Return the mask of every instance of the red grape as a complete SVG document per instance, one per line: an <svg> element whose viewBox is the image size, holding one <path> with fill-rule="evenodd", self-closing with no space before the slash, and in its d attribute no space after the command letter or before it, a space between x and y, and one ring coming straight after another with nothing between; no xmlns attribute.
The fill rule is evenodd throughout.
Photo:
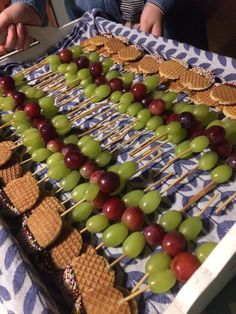
<svg viewBox="0 0 236 314"><path fill-rule="evenodd" d="M102 208L103 210L103 214L106 215L109 220L112 221L120 220L125 209L125 206L122 200L116 197L111 197L113 198L109 198L104 204Z"/></svg>
<svg viewBox="0 0 236 314"><path fill-rule="evenodd" d="M70 63L72 61L73 55L71 50L67 49L62 49L64 50L59 51L58 55L61 61L61 62L66 63Z"/></svg>
<svg viewBox="0 0 236 314"><path fill-rule="evenodd" d="M5 75L7 76L0 77L0 88L4 89L2 90L4 91L8 91L14 89L15 89L15 83L12 77Z"/></svg>
<svg viewBox="0 0 236 314"><path fill-rule="evenodd" d="M107 83L106 77L103 75L101 75L97 77L96 78L94 81L94 83L98 86L100 86Z"/></svg>
<svg viewBox="0 0 236 314"><path fill-rule="evenodd" d="M52 125L45 125L40 128L40 134L44 142L47 143L53 139L58 137L58 135L55 129Z"/></svg>
<svg viewBox="0 0 236 314"><path fill-rule="evenodd" d="M94 172L93 172L91 176L90 177L90 183L92 183L97 184L100 177L105 171L103 170L98 170Z"/></svg>
<svg viewBox="0 0 236 314"><path fill-rule="evenodd" d="M153 247L156 246L161 243L162 240L165 234L165 232L162 226L156 223L152 223L151 225L147 226L144 230L144 234L146 241L149 245Z"/></svg>
<svg viewBox="0 0 236 314"><path fill-rule="evenodd" d="M122 91L123 93L130 92L131 89L129 85L124 85Z"/></svg>
<svg viewBox="0 0 236 314"><path fill-rule="evenodd" d="M163 114L163 113L165 109L165 102L161 99L155 99L153 100L152 100L148 107L149 111L154 115L159 115Z"/></svg>
<svg viewBox="0 0 236 314"><path fill-rule="evenodd" d="M35 124L34 125L40 130L43 126L47 125L45 126L52 126L52 125L51 121L48 120L44 117L40 115L36 118L32 119L33 122L31 122Z"/></svg>
<svg viewBox="0 0 236 314"><path fill-rule="evenodd" d="M79 149L77 145L75 144L69 143L71 144L66 144L62 147L61 152L65 157L67 154L76 151L74 152L79 152Z"/></svg>
<svg viewBox="0 0 236 314"><path fill-rule="evenodd" d="M101 209L109 197L109 195L101 191L100 190L96 198L91 202L92 206L96 209Z"/></svg>
<svg viewBox="0 0 236 314"><path fill-rule="evenodd" d="M217 153L219 157L224 158L230 155L232 151L232 145L228 140L224 140L224 141L217 145L213 145L211 146L212 150L216 152Z"/></svg>
<svg viewBox="0 0 236 314"><path fill-rule="evenodd" d="M145 220L143 211L140 208L136 207L130 207L125 210L122 216L122 222L127 226L130 231L137 231L141 230L144 224Z"/></svg>
<svg viewBox="0 0 236 314"><path fill-rule="evenodd" d="M11 96L15 101L16 106L18 106L23 105L26 99L26 97L24 93L20 92L19 92L16 90L11 90L9 91L8 91L4 94L7 96Z"/></svg>
<svg viewBox="0 0 236 314"><path fill-rule="evenodd" d="M75 62L78 68L78 70L85 68L88 68L89 66L89 60L86 56L82 56L75 61Z"/></svg>
<svg viewBox="0 0 236 314"><path fill-rule="evenodd" d="M231 153L227 159L227 162L229 166L231 166L235 171L236 169L236 153Z"/></svg>
<svg viewBox="0 0 236 314"><path fill-rule="evenodd" d="M175 273L178 281L182 282L180 283L185 283L193 274L200 266L200 262L197 258L197 257L188 252L183 252L185 253L181 253L174 257L174 258L171 263L171 268Z"/></svg>
<svg viewBox="0 0 236 314"><path fill-rule="evenodd" d="M163 115L164 120L165 124L168 124L175 121L178 121L179 119L177 114L173 113L173 111L169 110L167 111L165 111Z"/></svg>
<svg viewBox="0 0 236 314"><path fill-rule="evenodd" d="M114 192L119 188L120 184L120 179L119 175L113 172L105 171L103 172L99 178L98 181L99 188L105 193L110 194Z"/></svg>
<svg viewBox="0 0 236 314"><path fill-rule="evenodd" d="M119 91L123 89L123 81L119 78L114 78L110 80L109 83L110 86L112 91Z"/></svg>
<svg viewBox="0 0 236 314"><path fill-rule="evenodd" d="M195 121L195 118L193 114L189 112L184 112L179 114L179 120L185 128L192 128Z"/></svg>
<svg viewBox="0 0 236 314"><path fill-rule="evenodd" d="M64 161L66 165L69 169L74 170L79 169L81 167L85 160L85 157L78 151L72 151L68 153L64 156Z"/></svg>
<svg viewBox="0 0 236 314"><path fill-rule="evenodd" d="M151 95L148 95L142 99L141 102L141 103L144 107L148 107L150 103L151 103L153 99Z"/></svg>
<svg viewBox="0 0 236 314"><path fill-rule="evenodd" d="M223 127L216 125L209 127L205 132L205 134L208 138L211 144L216 145L221 143L225 141L225 129Z"/></svg>
<svg viewBox="0 0 236 314"><path fill-rule="evenodd" d="M47 147L50 151L55 152L60 152L64 144L62 140L60 138L56 138L52 140L47 143Z"/></svg>
<svg viewBox="0 0 236 314"><path fill-rule="evenodd" d="M173 231L166 234L163 239L162 244L163 251L173 257L180 253L184 251L186 246L186 241L183 235L180 233L176 231Z"/></svg>
<svg viewBox="0 0 236 314"><path fill-rule="evenodd" d="M36 103L28 103L24 106L24 110L27 116L32 119L35 118L39 117L40 115L41 110L40 106Z"/></svg>
<svg viewBox="0 0 236 314"><path fill-rule="evenodd" d="M103 69L102 63L100 62L96 62L91 64L90 64L89 68L91 73L93 77L94 78L95 78L102 75Z"/></svg>
<svg viewBox="0 0 236 314"><path fill-rule="evenodd" d="M83 178L88 179L89 179L94 172L98 170L98 167L96 163L92 161L89 160L87 161L81 166L80 173Z"/></svg>
<svg viewBox="0 0 236 314"><path fill-rule="evenodd" d="M132 86L131 91L132 92L136 99L136 100L140 100L144 98L146 95L147 90L146 86L142 83L137 83Z"/></svg>

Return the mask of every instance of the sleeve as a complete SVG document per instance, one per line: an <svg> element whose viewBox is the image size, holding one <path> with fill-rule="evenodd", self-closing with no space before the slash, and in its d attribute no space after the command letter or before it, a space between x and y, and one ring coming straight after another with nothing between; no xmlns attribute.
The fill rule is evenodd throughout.
<svg viewBox="0 0 236 314"><path fill-rule="evenodd" d="M166 14L173 8L175 3L178 0L148 0L146 3L146 4L151 3L158 6L162 11L165 15Z"/></svg>
<svg viewBox="0 0 236 314"><path fill-rule="evenodd" d="M45 12L46 4L46 0L12 0L11 3L11 4L20 3L25 3L32 6L37 12L41 17L43 21L45 18Z"/></svg>

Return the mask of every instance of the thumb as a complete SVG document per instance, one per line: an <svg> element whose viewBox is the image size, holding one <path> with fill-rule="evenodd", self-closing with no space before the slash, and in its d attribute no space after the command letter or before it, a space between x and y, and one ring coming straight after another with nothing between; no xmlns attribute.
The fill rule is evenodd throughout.
<svg viewBox="0 0 236 314"><path fill-rule="evenodd" d="M160 23L155 23L152 28L152 32L151 30L152 35L157 36L161 36L162 34L162 28Z"/></svg>
<svg viewBox="0 0 236 314"><path fill-rule="evenodd" d="M11 25L11 20L7 14L5 14L4 10L0 15L0 33L9 26L10 23Z"/></svg>

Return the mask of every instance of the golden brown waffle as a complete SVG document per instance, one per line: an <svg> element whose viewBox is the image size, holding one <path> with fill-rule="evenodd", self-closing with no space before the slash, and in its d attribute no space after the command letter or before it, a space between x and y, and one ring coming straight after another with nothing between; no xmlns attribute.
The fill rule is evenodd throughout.
<svg viewBox="0 0 236 314"><path fill-rule="evenodd" d="M203 91L196 92L190 96L189 96L191 101L196 104L204 104L208 106L215 106L216 104L216 103L210 96L211 92L214 88L215 87L211 87Z"/></svg>
<svg viewBox="0 0 236 314"><path fill-rule="evenodd" d="M7 184L15 179L19 178L22 174L22 169L17 159L13 157L7 164L0 168L0 177L4 185L8 185Z"/></svg>
<svg viewBox="0 0 236 314"><path fill-rule="evenodd" d="M165 78L169 80L174 80L179 79L182 74L188 69L188 64L185 62L181 60L178 60L175 59L171 60L163 61L159 66L159 72L160 76Z"/></svg>
<svg viewBox="0 0 236 314"><path fill-rule="evenodd" d="M131 72L137 74L139 73L139 61L137 62L128 63L124 65L124 69L129 72Z"/></svg>
<svg viewBox="0 0 236 314"><path fill-rule="evenodd" d="M236 104L236 87L226 84L218 84L220 85L215 85L214 89L211 92L210 97L216 102L223 105L231 105Z"/></svg>
<svg viewBox="0 0 236 314"><path fill-rule="evenodd" d="M163 63L163 59L160 57L156 55L145 55L139 62L139 71L144 74L154 74L159 72L159 66L162 61Z"/></svg>
<svg viewBox="0 0 236 314"><path fill-rule="evenodd" d="M81 254L86 254L88 256L96 255L97 253L97 252L94 247L84 242L83 241L81 252Z"/></svg>
<svg viewBox="0 0 236 314"><path fill-rule="evenodd" d="M90 45L90 38L83 40L80 42L80 46L83 48L84 48Z"/></svg>
<svg viewBox="0 0 236 314"><path fill-rule="evenodd" d="M80 254L82 246L82 239L80 234L76 229L69 225L65 224L59 237L53 245L49 252L52 261L56 269L63 269L72 262L74 258L76 258Z"/></svg>
<svg viewBox="0 0 236 314"><path fill-rule="evenodd" d="M56 197L52 196L44 196L40 203L41 206L45 208L45 209L49 211L53 209L54 210L61 214L65 211L65 207L64 206Z"/></svg>
<svg viewBox="0 0 236 314"><path fill-rule="evenodd" d="M86 52L87 53L96 51L97 49L98 48L94 45L91 45L87 46L83 49L85 53Z"/></svg>
<svg viewBox="0 0 236 314"><path fill-rule="evenodd" d="M215 80L213 73L202 68L196 67L195 67L184 72L180 77L180 83L186 88L190 90L197 90L197 91L206 89L213 85Z"/></svg>
<svg viewBox="0 0 236 314"><path fill-rule="evenodd" d="M119 58L124 61L134 61L138 59L142 56L142 51L140 50L135 46L131 45L132 46L129 46L119 50L118 53Z"/></svg>
<svg viewBox="0 0 236 314"><path fill-rule="evenodd" d="M128 303L130 308L131 314L138 314L138 308L137 303L134 298L128 301ZM127 289L123 287L117 287L118 290L122 292L123 296L126 297L130 295L130 291Z"/></svg>
<svg viewBox="0 0 236 314"><path fill-rule="evenodd" d="M98 35L96 36L95 36L91 38L90 37L90 41L89 39L91 45L98 46L96 47L103 46L108 40L108 38L104 36Z"/></svg>
<svg viewBox="0 0 236 314"><path fill-rule="evenodd" d="M125 302L120 305L119 302L123 300L123 294L117 289L113 287L97 287L92 290L88 291L87 293L83 295L83 303L87 314L131 314L130 308L128 302Z"/></svg>
<svg viewBox="0 0 236 314"><path fill-rule="evenodd" d="M168 88L169 91L179 93L185 91L185 89L182 84L181 84L179 80L175 80L177 81L171 81Z"/></svg>
<svg viewBox="0 0 236 314"><path fill-rule="evenodd" d="M96 287L105 287L109 286L109 287L113 286L115 278L114 272L110 269L107 261L104 257L97 255L92 255L82 254L82 255L74 259L71 265L77 283L80 291L82 295L92 289Z"/></svg>
<svg viewBox="0 0 236 314"><path fill-rule="evenodd" d="M10 159L12 155L13 154L12 149L15 145L14 142L10 141L2 141L4 142L0 142L0 167L6 164Z"/></svg>
<svg viewBox="0 0 236 314"><path fill-rule="evenodd" d="M49 209L43 206L41 202L33 211L26 221L26 224L29 230L38 244L41 248L46 248L56 240L60 234L62 227L62 220L58 212L53 209L47 210Z"/></svg>
<svg viewBox="0 0 236 314"><path fill-rule="evenodd" d="M117 55L112 55L111 58L114 63L119 64L124 64L125 61L123 60L116 54Z"/></svg>
<svg viewBox="0 0 236 314"><path fill-rule="evenodd" d="M114 54L118 52L120 50L124 48L125 48L124 42L123 44L119 39L115 38L112 38L110 39L105 43L104 47L109 54Z"/></svg>
<svg viewBox="0 0 236 314"><path fill-rule="evenodd" d="M39 198L40 193L39 188L35 179L32 175L32 174L28 172L23 177L15 179L8 183L4 189L4 191L12 203L19 211L22 214L30 210L36 203Z"/></svg>
<svg viewBox="0 0 236 314"><path fill-rule="evenodd" d="M236 105L232 106L224 106L223 108L223 112L226 117L230 117L232 119L236 119Z"/></svg>

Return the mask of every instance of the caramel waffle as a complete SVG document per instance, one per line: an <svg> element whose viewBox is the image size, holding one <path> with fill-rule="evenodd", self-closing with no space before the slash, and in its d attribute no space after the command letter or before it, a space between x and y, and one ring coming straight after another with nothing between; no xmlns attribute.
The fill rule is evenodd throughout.
<svg viewBox="0 0 236 314"><path fill-rule="evenodd" d="M84 47L83 51L84 49L84 52L89 53L89 52L93 52L97 50L97 46L91 44L89 45L85 47Z"/></svg>
<svg viewBox="0 0 236 314"><path fill-rule="evenodd" d="M14 142L10 141L2 141L4 142L0 142L0 167L4 165L9 161L11 157L13 152L12 153L12 149L15 145Z"/></svg>
<svg viewBox="0 0 236 314"><path fill-rule="evenodd" d="M163 59L160 57L156 55L145 55L139 62L139 71L144 74L154 74L159 72L159 66L162 61L163 63Z"/></svg>
<svg viewBox="0 0 236 314"><path fill-rule="evenodd" d="M51 244L57 239L60 234L62 227L62 220L58 212L53 209L48 210L48 208L43 206L41 202L33 211L26 221L26 224L29 230L40 247L45 248L49 246Z"/></svg>
<svg viewBox="0 0 236 314"><path fill-rule="evenodd" d="M236 105L232 106L224 106L223 108L223 112L226 117L230 117L232 119L236 119Z"/></svg>
<svg viewBox="0 0 236 314"><path fill-rule="evenodd" d="M120 305L119 302L123 300L123 294L117 289L113 287L97 287L92 290L88 291L83 297L83 303L87 314L105 314L103 313L110 314L131 314L131 311L128 302L125 302Z"/></svg>
<svg viewBox="0 0 236 314"><path fill-rule="evenodd" d="M122 60L126 62L131 61L135 61L141 57L142 55L142 51L135 46L131 45L132 46L125 47L119 50L118 53L118 57Z"/></svg>
<svg viewBox="0 0 236 314"><path fill-rule="evenodd" d="M131 298L128 302L130 308L131 314L138 314L138 307L136 302L134 298L132 300ZM118 290L122 292L123 296L126 297L130 295L130 291L127 289L123 287L117 287Z"/></svg>
<svg viewBox="0 0 236 314"><path fill-rule="evenodd" d="M213 73L204 69L199 67L195 67L184 72L180 77L180 83L186 88L190 90L204 90L208 88L213 85L215 80L214 77Z"/></svg>
<svg viewBox="0 0 236 314"><path fill-rule="evenodd" d="M4 191L10 200L11 202L19 211L22 214L30 210L36 203L39 198L40 193L39 188L35 179L32 175L32 174L28 172L23 177L15 179L10 182L5 186Z"/></svg>
<svg viewBox="0 0 236 314"><path fill-rule="evenodd" d="M165 78L169 80L174 80L179 79L182 74L188 69L188 65L185 61L181 60L174 59L172 60L163 61L159 66L159 72L160 76Z"/></svg>
<svg viewBox="0 0 236 314"><path fill-rule="evenodd" d="M175 80L177 81L171 81L168 87L168 90L172 92L179 93L185 91L185 89L182 84L181 84L179 80Z"/></svg>
<svg viewBox="0 0 236 314"><path fill-rule="evenodd" d="M124 65L124 69L129 72L131 72L137 74L139 73L139 61L137 62L128 63Z"/></svg>
<svg viewBox="0 0 236 314"><path fill-rule="evenodd" d="M106 51L110 54L114 54L118 52L120 50L126 47L119 39L115 38L113 38L109 39L105 44L104 47Z"/></svg>
<svg viewBox="0 0 236 314"><path fill-rule="evenodd" d="M208 106L215 106L216 104L216 103L210 96L211 93L214 88L215 87L211 87L207 89L206 90L197 92L191 95L190 98L191 101L196 104L204 104Z"/></svg>
<svg viewBox="0 0 236 314"><path fill-rule="evenodd" d="M41 206L45 208L45 209L49 211L53 209L54 210L61 214L65 211L65 207L64 206L56 197L52 196L44 196L40 203Z"/></svg>
<svg viewBox="0 0 236 314"><path fill-rule="evenodd" d="M80 43L80 45L83 49L84 48L90 45L90 39L89 38L84 40L83 39Z"/></svg>
<svg viewBox="0 0 236 314"><path fill-rule="evenodd" d="M52 261L56 269L63 269L72 262L74 258L75 258L80 254L82 246L82 239L80 233L74 228L69 225L64 225L61 233L59 237L53 245L49 252Z"/></svg>
<svg viewBox="0 0 236 314"><path fill-rule="evenodd" d="M16 158L11 158L8 162L7 164L0 168L0 177L4 185L8 185L7 184L15 179L19 178L22 174L22 169L20 165L20 164Z"/></svg>
<svg viewBox="0 0 236 314"><path fill-rule="evenodd" d="M98 35L96 36L95 36L91 38L90 37L90 41L89 39L90 44L98 47L100 46L104 46L104 45L108 40L108 38L104 36Z"/></svg>
<svg viewBox="0 0 236 314"><path fill-rule="evenodd" d="M224 83L223 84L215 85L214 89L211 92L210 96L214 101L226 106L227 105L231 105L236 104L236 88L235 86Z"/></svg>

